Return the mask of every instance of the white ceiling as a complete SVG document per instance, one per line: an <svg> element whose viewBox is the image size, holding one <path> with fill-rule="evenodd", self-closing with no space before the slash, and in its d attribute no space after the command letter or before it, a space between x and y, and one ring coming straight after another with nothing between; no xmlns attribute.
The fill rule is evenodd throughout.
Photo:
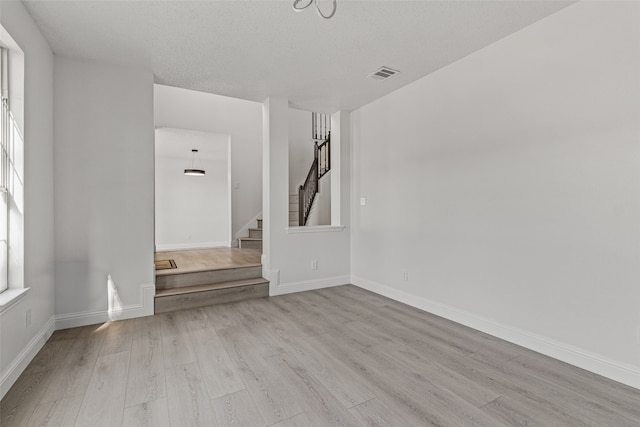
<svg viewBox="0 0 640 427"><path fill-rule="evenodd" d="M292 11L292 0L222 1L50 1L24 2L56 54L150 69L158 83L261 102L269 96L287 97L293 107L324 112L355 109L488 45L572 3L561 1L418 1L338 0L337 14L330 20L321 19L311 8L299 13ZM382 65L400 70L400 74L384 82L366 77ZM321 0L321 6L330 6L329 0Z"/></svg>

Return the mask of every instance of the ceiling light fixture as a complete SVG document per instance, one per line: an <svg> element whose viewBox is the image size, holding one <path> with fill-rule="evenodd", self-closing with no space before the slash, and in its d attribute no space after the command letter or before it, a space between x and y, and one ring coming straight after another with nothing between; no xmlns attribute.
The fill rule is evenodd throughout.
<svg viewBox="0 0 640 427"><path fill-rule="evenodd" d="M324 15L321 10L318 4L318 0L308 0L306 4L300 6L300 3L305 0L294 0L293 9L299 12L309 7L313 3L314 3L318 14L324 19L328 19L332 18L335 14L337 9L337 4L336 0L333 0L333 7L331 13L328 15Z"/></svg>
<svg viewBox="0 0 640 427"><path fill-rule="evenodd" d="M192 157L191 168L185 169L184 172L185 175L196 176L204 176L206 171L202 169L198 169L194 168L195 162L195 158L198 151L197 149L192 149Z"/></svg>

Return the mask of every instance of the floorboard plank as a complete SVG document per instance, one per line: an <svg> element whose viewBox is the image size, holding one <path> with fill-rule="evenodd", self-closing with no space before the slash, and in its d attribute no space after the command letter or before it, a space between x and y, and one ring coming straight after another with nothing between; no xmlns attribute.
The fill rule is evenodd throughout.
<svg viewBox="0 0 640 427"><path fill-rule="evenodd" d="M166 370L169 418L172 426L196 427L209 426L214 416L211 402L206 390L206 387L196 363L191 363L170 368Z"/></svg>
<svg viewBox="0 0 640 427"><path fill-rule="evenodd" d="M303 412L304 408L300 405L293 387L283 381L277 374L270 370L260 352L261 344L256 344L252 335L244 328L238 326L219 331L219 336L228 353L238 368L242 379L256 406L261 415L268 425L273 424L291 417Z"/></svg>
<svg viewBox="0 0 640 427"><path fill-rule="evenodd" d="M164 364L165 368L169 368L191 363L197 361L194 353L182 311L177 311L156 315L160 320Z"/></svg>
<svg viewBox="0 0 640 427"><path fill-rule="evenodd" d="M109 322L105 324L106 330L99 355L101 356L131 350L134 322L128 321L116 321L114 322Z"/></svg>
<svg viewBox="0 0 640 427"><path fill-rule="evenodd" d="M161 399L146 402L129 407L124 410L122 427L170 427L168 408L168 401L166 397Z"/></svg>
<svg viewBox="0 0 640 427"><path fill-rule="evenodd" d="M234 393L219 397L212 402L214 417L212 425L222 427L252 427L265 425L265 422L256 408L248 391L243 390Z"/></svg>
<svg viewBox="0 0 640 427"><path fill-rule="evenodd" d="M319 420L315 425L350 426L357 427L357 421L347 410L315 377L304 365L300 363L288 353L284 353L267 358L267 365L271 371L275 372L288 384L295 388L296 392L296 397L301 407L304 407L306 412Z"/></svg>
<svg viewBox="0 0 640 427"><path fill-rule="evenodd" d="M58 426L72 426L74 425L82 403L83 396L74 396L56 401L48 402L38 405L32 415L29 419L26 425L42 427L49 426L53 427Z"/></svg>
<svg viewBox="0 0 640 427"><path fill-rule="evenodd" d="M360 423L362 425L372 427L393 427L398 425L398 420L401 416L381 403L378 399L374 398L348 409Z"/></svg>
<svg viewBox="0 0 640 427"><path fill-rule="evenodd" d="M187 326L198 364L202 376L210 398L214 399L223 396L245 389L244 384L241 379L237 367L233 363L226 350L216 333L212 329L200 327L200 323L187 322Z"/></svg>
<svg viewBox="0 0 640 427"><path fill-rule="evenodd" d="M75 427L96 427L100 426L109 427L121 425L123 416L128 372L129 368L130 352L120 352L99 357L97 361L75 423Z"/></svg>
<svg viewBox="0 0 640 427"><path fill-rule="evenodd" d="M136 405L166 397L166 386L161 331L161 321L152 317L143 317L131 321L134 330L132 342L129 374L127 384L125 407Z"/></svg>
<svg viewBox="0 0 640 427"><path fill-rule="evenodd" d="M0 403L0 425L4 427L7 426L24 426L29 418L46 395L48 384L51 382L53 375L52 371L43 371L25 375L21 375L5 396Z"/></svg>
<svg viewBox="0 0 640 427"><path fill-rule="evenodd" d="M43 402L48 402L61 399L67 397L71 397L84 394L87 390L102 343L105 333L105 329L95 326L90 330L87 328L82 328L77 338L69 343L70 346L68 356L58 370L55 371L48 388L43 398Z"/></svg>

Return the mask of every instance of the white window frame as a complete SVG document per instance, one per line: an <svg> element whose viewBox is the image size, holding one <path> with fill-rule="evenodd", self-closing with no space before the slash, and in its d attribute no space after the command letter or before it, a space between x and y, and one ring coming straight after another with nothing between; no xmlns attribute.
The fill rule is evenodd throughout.
<svg viewBox="0 0 640 427"><path fill-rule="evenodd" d="M10 168L11 160L9 136L10 136L10 121L8 73L9 69L8 63L9 51L6 47L0 46L0 100L1 104L0 129L0 199L5 202L0 204L0 294L9 288L9 238L10 234L9 193Z"/></svg>
<svg viewBox="0 0 640 427"><path fill-rule="evenodd" d="M7 287L0 294L0 316L13 307L26 295L30 288L25 286L24 279L24 195L24 166L25 146L23 134L24 122L25 53L0 23L0 45L5 53L0 63L0 68L4 77L0 79L0 98L5 98L7 102L0 102L0 113L4 119L4 129L0 129L1 136L0 152L5 153L4 162L0 164L0 183L5 189L1 196L7 201L0 205L0 209L6 208L7 215L0 219L0 228L6 232L6 252L0 255L3 269L0 274L7 279L2 281L2 288ZM2 105L8 107L3 113ZM0 163L4 156L0 155Z"/></svg>

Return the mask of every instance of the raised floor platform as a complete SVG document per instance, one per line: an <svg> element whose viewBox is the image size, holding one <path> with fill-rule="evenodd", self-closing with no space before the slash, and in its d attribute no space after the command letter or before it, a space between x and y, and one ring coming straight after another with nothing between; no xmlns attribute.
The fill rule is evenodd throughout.
<svg viewBox="0 0 640 427"><path fill-rule="evenodd" d="M236 248L217 248L213 249L203 249L156 252L155 261L174 260L176 268L160 270L156 270L155 312L159 313L238 301L248 299L268 296L268 281L262 277L261 251L256 249Z"/></svg>
<svg viewBox="0 0 640 427"><path fill-rule="evenodd" d="M156 276L168 275L236 267L257 266L261 265L261 250L257 249L235 248L211 248L209 249L196 249L173 251L161 251L155 253L155 261L173 259L176 263L177 269L156 270Z"/></svg>

